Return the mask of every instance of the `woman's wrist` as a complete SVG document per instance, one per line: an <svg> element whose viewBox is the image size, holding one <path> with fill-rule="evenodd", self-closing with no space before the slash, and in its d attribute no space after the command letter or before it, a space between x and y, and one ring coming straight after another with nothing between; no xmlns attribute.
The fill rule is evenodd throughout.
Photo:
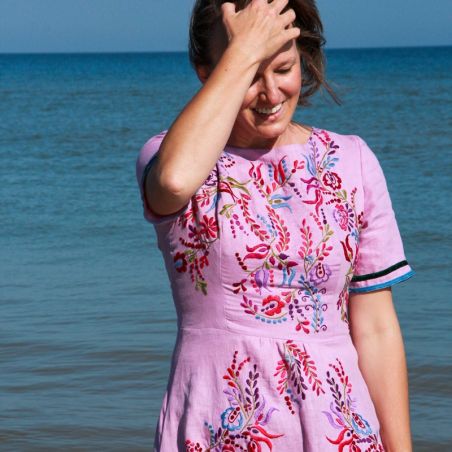
<svg viewBox="0 0 452 452"><path fill-rule="evenodd" d="M225 57L229 59L234 62L237 66L247 70L256 72L261 62L261 61L256 52L255 52L250 49L248 49L244 46L238 41L232 40L228 45L223 55Z"/></svg>

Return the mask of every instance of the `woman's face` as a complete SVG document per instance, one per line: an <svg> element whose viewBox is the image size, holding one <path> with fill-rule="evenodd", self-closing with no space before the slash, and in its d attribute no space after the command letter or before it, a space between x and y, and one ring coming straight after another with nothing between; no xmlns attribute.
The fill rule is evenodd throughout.
<svg viewBox="0 0 452 452"><path fill-rule="evenodd" d="M242 147L271 148L284 133L291 121L298 103L302 81L300 57L294 40L286 44L277 54L261 63L254 79L246 94L232 130L228 144L232 146ZM214 62L218 60L224 48L218 41L214 40L221 47L214 50Z"/></svg>
<svg viewBox="0 0 452 452"><path fill-rule="evenodd" d="M277 139L283 135L291 121L297 106L301 88L301 69L300 58L295 41L291 41L271 58L261 64L252 83L247 92L232 130L229 144L241 147L250 147L265 148L273 146Z"/></svg>

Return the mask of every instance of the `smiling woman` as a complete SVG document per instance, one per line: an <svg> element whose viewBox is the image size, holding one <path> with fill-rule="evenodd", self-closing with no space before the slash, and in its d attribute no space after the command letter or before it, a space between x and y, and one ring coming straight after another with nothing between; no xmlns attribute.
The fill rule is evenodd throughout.
<svg viewBox="0 0 452 452"><path fill-rule="evenodd" d="M242 102L242 107L239 111L229 138L228 143L235 146L265 148L270 147L276 143L286 130L294 135L304 132L291 123L292 118L299 101L302 83L300 57L294 40L286 44L270 59L263 62L258 69ZM197 70L200 80L205 84L211 72L210 67L199 66ZM292 137L287 133L285 140L296 141L296 136ZM304 130L305 141L310 132Z"/></svg>
<svg viewBox="0 0 452 452"><path fill-rule="evenodd" d="M323 77L322 26L314 0L259 0L245 1L197 0L193 11L190 35L190 57L202 86L168 129L151 138L139 153L136 171L146 219L155 226L177 310L179 332L173 356L172 368L156 431L155 451L255 451L267 448L274 451L411 450L405 360L400 331L392 303L391 286L414 275L406 257L382 169L374 153L361 138L293 122L293 115L298 105L306 105L310 96L322 87L334 95Z"/></svg>

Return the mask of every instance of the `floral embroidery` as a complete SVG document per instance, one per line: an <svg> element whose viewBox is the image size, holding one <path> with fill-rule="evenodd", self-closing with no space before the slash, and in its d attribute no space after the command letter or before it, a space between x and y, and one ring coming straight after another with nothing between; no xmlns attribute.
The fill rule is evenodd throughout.
<svg viewBox="0 0 452 452"><path fill-rule="evenodd" d="M246 245L246 253L234 252L235 258L242 274L238 280L232 281L233 293L242 295L241 306L245 313L264 323L275 324L291 321L295 330L306 334L326 331L325 312L329 309L324 297L327 292L326 285L332 275L332 269L328 264L328 256L333 253L332 237L335 232L325 213L325 207L331 205L332 218L346 235L340 242L345 260L349 265L344 284L336 302L342 321L347 322L348 289L356 262L359 232L361 227L362 213L358 214L355 203L356 187L352 189L349 196L340 175L335 169L339 147L326 131L315 130L309 144L309 152L303 155L304 160L289 160L286 155L273 162L249 162L248 179L240 180L220 172L219 168L228 169L236 163L235 157L226 152L222 154L216 168L193 198L191 208L178 219L179 226L187 232L178 239L184 250L178 249L174 256L175 269L180 273L188 272L196 289L207 295L207 283L203 272L209 265L209 249L220 237L219 220L217 215L224 217L235 239L239 234L257 238L257 243ZM291 252L292 238L284 216L284 211L292 212L291 205L297 197L299 202L314 206L314 210L308 213L314 224L308 223L307 217L301 219L299 230L302 243L298 249ZM252 197L259 197L264 200L263 212L255 213L252 209ZM295 181L296 177L302 181L306 192L302 194ZM215 208L222 194L225 201L218 213ZM285 289L277 294L273 293L274 286ZM314 228L319 231L319 238L314 242ZM258 295L258 299L246 294L250 290Z"/></svg>
<svg viewBox="0 0 452 452"><path fill-rule="evenodd" d="M303 274L300 275L299 282L304 287L302 300L306 302L304 308L308 313L312 311L310 326L315 333L326 329L324 322L323 312L327 311L327 304L323 303L321 295L326 294L326 289L319 287L321 283L325 283L329 278L332 272L324 260L332 251L334 247L325 245L333 234L328 224L323 225L315 216L314 219L322 234L320 242L314 247L311 229L307 223L306 219L302 219L302 225L300 229L302 240L302 244L298 250L298 254L303 261ZM310 332L307 329L306 333Z"/></svg>
<svg viewBox="0 0 452 452"><path fill-rule="evenodd" d="M187 269L187 261L184 253L177 252L174 257L174 261L176 270L179 272L185 272Z"/></svg>
<svg viewBox="0 0 452 452"><path fill-rule="evenodd" d="M296 321L295 331L303 330L308 335L310 331L319 332L327 328L324 322L323 312L327 311L327 304L322 301L321 295L326 294L326 289L317 287L322 283L326 283L332 273L331 268L323 261L333 249L325 244L333 234L328 225L324 227L319 224L323 232L323 236L319 244L314 248L312 238L312 231L303 218L301 230L302 244L298 253L303 262L303 267L298 282L303 288L280 292L283 299L278 296L273 296L273 301L277 302L278 310L267 309L268 297L264 298L260 305L254 304L245 294L241 304L247 314L251 314L257 319L267 323L281 323L289 318ZM272 272L266 268L254 272L254 285L262 294L262 289L268 290L268 281L272 279ZM290 285L295 276L298 263L293 261L286 261L286 268L280 264L278 268L283 270L283 285ZM262 245L259 249L265 254L257 255L254 249L247 248L253 254L248 254L244 259L251 257L265 257L268 253L268 247ZM236 294L241 290L246 291L245 280L236 285ZM288 259L287 254L281 254L279 259ZM270 256L269 263L273 262L274 256Z"/></svg>
<svg viewBox="0 0 452 452"><path fill-rule="evenodd" d="M333 190L337 190L341 188L341 184L342 180L338 174L334 172L327 171L323 176L323 181L324 185L329 187Z"/></svg>
<svg viewBox="0 0 452 452"><path fill-rule="evenodd" d="M208 240L210 238L214 238L217 236L218 228L215 219L206 215L203 216L203 220L201 223L200 234L205 236Z"/></svg>
<svg viewBox="0 0 452 452"><path fill-rule="evenodd" d="M342 230L346 231L350 229L351 225L351 221L353 216L352 213L353 213L352 209L348 209L347 207L343 205L337 204L333 213L333 216L336 221L339 225Z"/></svg>
<svg viewBox="0 0 452 452"><path fill-rule="evenodd" d="M317 370L314 361L308 353L304 345L302 350L291 340L287 340L284 345L284 357L278 363L274 376L279 377L277 389L280 394L287 393L284 397L285 403L292 414L296 414L293 405L294 402L301 406L302 402L306 397L306 391L310 388L318 396L324 392L321 381L317 375Z"/></svg>
<svg viewBox="0 0 452 452"><path fill-rule="evenodd" d="M248 276L233 284L235 293L248 291L246 284L249 280L253 288L262 296L264 290L270 292L270 287L274 286L275 270L282 272L282 286L290 286L295 278L299 264L288 254L291 237L283 217L274 210L285 207L291 210L289 202L293 195L281 195L273 193L286 184L292 187L295 194L301 196L291 179L300 169L304 169L304 164L295 160L290 172L284 156L277 164L268 165L269 177L264 179L262 171L262 163L256 167L252 164L249 174L253 178L253 182L262 197L267 199L267 219L259 218L265 226L264 232L259 224L251 223L251 229L262 242L252 247L247 246L247 254L243 257L236 253L238 264ZM328 307L321 299L321 295L326 293L326 289L320 289L315 286L320 282L326 282L331 274L331 269L321 261L331 253L332 247L325 244L333 233L327 224L325 228L318 219L316 221L324 234L320 244L308 251L316 255L308 256L301 248L298 253L304 261L303 273L298 281L303 288L282 292L281 296L274 296L272 301L277 304L277 309L269 309L267 305L269 298L264 296L259 304L255 303L243 293L241 306L245 312L266 323L280 323L290 319L295 321L295 329L307 333L311 330L315 332L325 330L323 313ZM304 248L308 245L307 241L312 234L304 219L301 232L304 237Z"/></svg>
<svg viewBox="0 0 452 452"><path fill-rule="evenodd" d="M358 214L356 210L355 198L357 190L356 187L352 189L349 200L346 189L342 189L342 180L339 175L331 170L339 159L334 156L339 147L331 138L329 134L325 131L319 131L316 135L324 146L324 151L322 156L315 142L312 143L311 152L307 158L307 168L312 176L309 180L302 179L307 185L307 192L313 189L315 194L314 199L304 202L310 204L314 204L317 215L319 215L320 205L324 205L334 204L336 209L333 212L333 217L341 229L348 233L345 240L341 242L345 255L346 261L350 263L349 269L346 273L345 283L343 288L339 295L337 302L337 307L341 314L341 318L344 322L348 321L347 315L348 305L348 287L351 281L353 274L357 249L358 245L359 233L361 226L362 213ZM356 251L353 255L353 249L350 243L350 237L354 238ZM326 202L325 197L331 198Z"/></svg>
<svg viewBox="0 0 452 452"><path fill-rule="evenodd" d="M231 364L222 378L227 382L227 388L223 391L231 405L220 414L221 425L216 431L211 424L206 422L205 427L209 430L210 444L202 447L199 442L195 442L189 439L185 440L186 452L229 451L261 451L264 443L271 452L274 440L285 435L271 433L268 425L273 414L277 409L273 407L267 408L265 398L261 395L258 384L259 374L256 365L252 365L247 374L244 367L250 363L250 356L238 363L238 351L235 350ZM242 370L246 377L241 376Z"/></svg>
<svg viewBox="0 0 452 452"><path fill-rule="evenodd" d="M337 363L328 365L334 370L335 375L327 370L327 379L334 401L330 405L330 411L323 411L332 427L340 431L336 439L326 438L332 444L337 445L339 452L343 451L347 446L349 451L357 452L364 451L375 451L384 452L383 446L380 442L377 434L373 432L367 420L360 414L356 410L356 402L351 398L352 385L344 370L340 360L336 359Z"/></svg>
<svg viewBox="0 0 452 452"><path fill-rule="evenodd" d="M315 266L314 265L309 273L309 278L316 284L320 284L327 281L331 275L332 273L329 266L327 264L320 262L318 262Z"/></svg>
<svg viewBox="0 0 452 452"><path fill-rule="evenodd" d="M173 258L175 269L180 273L184 273L188 271L196 290L200 290L205 295L207 295L207 282L204 276L203 270L209 265L209 249L215 241L219 239L219 232L217 221L215 217L215 207L218 201L217 175L217 171L212 171L204 183L201 190L192 198L191 208L186 211L177 221L178 226L187 231L185 237L179 237L179 241L184 249L183 252L177 251ZM198 219L202 207L204 213L200 219Z"/></svg>

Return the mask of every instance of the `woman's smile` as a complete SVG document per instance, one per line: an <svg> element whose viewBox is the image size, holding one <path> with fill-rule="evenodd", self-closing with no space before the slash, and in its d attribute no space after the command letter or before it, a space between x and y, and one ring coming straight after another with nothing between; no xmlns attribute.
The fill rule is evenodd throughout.
<svg viewBox="0 0 452 452"><path fill-rule="evenodd" d="M279 120L284 113L285 109L285 102L282 102L272 107L266 107L256 108L252 109L255 115L258 119L262 121L274 122Z"/></svg>
<svg viewBox="0 0 452 452"><path fill-rule="evenodd" d="M283 104L281 103L278 104L272 107L263 107L259 108L257 107L253 109L255 111L260 114L265 115L275 114L281 110Z"/></svg>
<svg viewBox="0 0 452 452"><path fill-rule="evenodd" d="M253 82L245 96L244 101L231 133L230 139L228 144L240 147L273 147L277 141L285 139L286 132L297 106L301 88L301 70L299 57L295 43L293 42L287 45L277 54L262 64Z"/></svg>

